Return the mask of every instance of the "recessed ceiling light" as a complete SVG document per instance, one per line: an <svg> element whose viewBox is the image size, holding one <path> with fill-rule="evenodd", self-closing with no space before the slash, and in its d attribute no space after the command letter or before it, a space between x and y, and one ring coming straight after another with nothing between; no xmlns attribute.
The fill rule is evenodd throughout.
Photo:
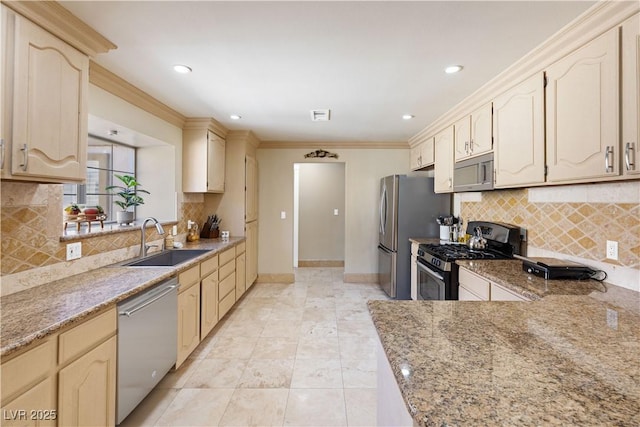
<svg viewBox="0 0 640 427"><path fill-rule="evenodd" d="M178 72L179 73L186 74L192 72L192 69L189 67L185 65L178 64L173 66L174 71Z"/></svg>
<svg viewBox="0 0 640 427"><path fill-rule="evenodd" d="M402 117L403 120L410 120L410 119L414 118L414 116L410 114L404 114Z"/></svg>
<svg viewBox="0 0 640 427"><path fill-rule="evenodd" d="M464 68L460 65L454 65L446 68L445 71L447 74L451 74L456 73L462 70Z"/></svg>
<svg viewBox="0 0 640 427"><path fill-rule="evenodd" d="M235 120L240 120L242 117L239 115L235 114L231 114L230 117L230 119Z"/></svg>

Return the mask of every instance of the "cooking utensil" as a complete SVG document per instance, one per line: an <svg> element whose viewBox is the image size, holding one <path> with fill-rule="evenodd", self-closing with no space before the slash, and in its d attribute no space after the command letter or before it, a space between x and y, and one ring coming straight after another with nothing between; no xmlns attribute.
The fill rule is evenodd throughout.
<svg viewBox="0 0 640 427"><path fill-rule="evenodd" d="M475 234L470 239L468 244L470 249L479 250L485 249L487 246L487 240L483 237L481 228L476 226L475 230Z"/></svg>

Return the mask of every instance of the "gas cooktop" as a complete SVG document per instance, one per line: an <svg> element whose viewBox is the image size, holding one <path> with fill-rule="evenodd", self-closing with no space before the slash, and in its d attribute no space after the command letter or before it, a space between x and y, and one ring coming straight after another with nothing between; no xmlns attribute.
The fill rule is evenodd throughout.
<svg viewBox="0 0 640 427"><path fill-rule="evenodd" d="M468 259L472 260L477 259L502 259L511 258L511 256L500 251L489 249L479 250L471 249L467 246L462 244L422 244L419 248L425 253L439 258L440 259L447 262L462 259Z"/></svg>

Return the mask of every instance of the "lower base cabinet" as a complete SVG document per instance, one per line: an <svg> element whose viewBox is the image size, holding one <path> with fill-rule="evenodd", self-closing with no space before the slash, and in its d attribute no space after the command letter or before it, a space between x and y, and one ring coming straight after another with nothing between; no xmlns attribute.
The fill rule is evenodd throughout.
<svg viewBox="0 0 640 427"><path fill-rule="evenodd" d="M378 339L376 352L377 356L377 426L412 427L416 424L408 411L393 372L381 343Z"/></svg>
<svg viewBox="0 0 640 427"><path fill-rule="evenodd" d="M15 399L10 403L2 408L2 412L3 416L2 421L3 426L56 426L57 412L55 398L55 386L53 378L49 377L39 383Z"/></svg>
<svg viewBox="0 0 640 427"><path fill-rule="evenodd" d="M114 336L60 371L59 376L59 383L58 404L59 412L58 423L62 426L111 426L115 424L117 338Z"/></svg>
<svg viewBox="0 0 640 427"><path fill-rule="evenodd" d="M186 359L197 346L200 342L200 286L199 281L188 285L188 289L181 289L178 298L178 343L176 369L181 366ZM199 270L199 266L195 267Z"/></svg>
<svg viewBox="0 0 640 427"><path fill-rule="evenodd" d="M522 295L519 295L468 270L460 266L459 273L459 301L531 301Z"/></svg>

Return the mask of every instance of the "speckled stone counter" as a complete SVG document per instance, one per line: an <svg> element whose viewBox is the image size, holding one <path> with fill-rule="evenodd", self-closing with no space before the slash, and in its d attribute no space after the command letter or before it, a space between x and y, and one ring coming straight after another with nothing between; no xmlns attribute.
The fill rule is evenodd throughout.
<svg viewBox="0 0 640 427"><path fill-rule="evenodd" d="M549 295L587 295L593 292L606 292L611 285L593 280L548 280L526 273L522 268L523 261L511 259L509 260L456 260L457 264L487 279L505 287L531 300L538 300Z"/></svg>
<svg viewBox="0 0 640 427"><path fill-rule="evenodd" d="M410 301L369 301L369 308L382 344L410 414L419 425L433 426L512 425L568 425L591 426L615 425L640 426L640 306L637 292L615 287L611 293L596 292L591 296L552 295L535 302ZM635 309L629 306L628 300L636 301Z"/></svg>
<svg viewBox="0 0 640 427"><path fill-rule="evenodd" d="M245 240L245 238L230 238L227 243L217 239L204 239L184 246L188 249L208 249L212 251L173 267L131 267L111 266L101 268L12 294L0 298L0 356L5 357L72 324L80 322L88 316L130 297L159 282L193 266L202 260L216 253L233 246Z"/></svg>

